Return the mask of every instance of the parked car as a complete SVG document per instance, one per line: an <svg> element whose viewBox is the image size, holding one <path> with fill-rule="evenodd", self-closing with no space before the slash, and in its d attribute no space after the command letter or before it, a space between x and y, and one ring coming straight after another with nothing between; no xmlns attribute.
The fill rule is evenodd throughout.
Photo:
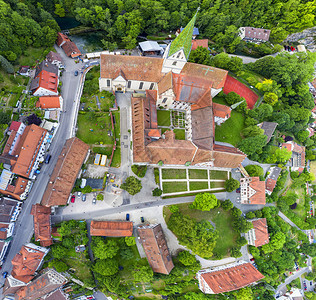
<svg viewBox="0 0 316 300"><path fill-rule="evenodd" d="M3 278L6 278L8 276L8 272L6 271L2 273Z"/></svg>
<svg viewBox="0 0 316 300"><path fill-rule="evenodd" d="M92 201L93 204L96 204L96 198L94 197Z"/></svg>
<svg viewBox="0 0 316 300"><path fill-rule="evenodd" d="M82 193L79 191L78 193L77 191L77 195L80 199Z"/></svg>
<svg viewBox="0 0 316 300"><path fill-rule="evenodd" d="M71 199L71 203L74 203L75 201L75 195L72 195Z"/></svg>
<svg viewBox="0 0 316 300"><path fill-rule="evenodd" d="M82 197L82 201L85 202L86 200L86 194L83 194Z"/></svg>
<svg viewBox="0 0 316 300"><path fill-rule="evenodd" d="M240 187L236 189L236 193L240 193Z"/></svg>
<svg viewBox="0 0 316 300"><path fill-rule="evenodd" d="M47 154L45 158L45 163L48 164L50 162L51 156L50 154Z"/></svg>
<svg viewBox="0 0 316 300"><path fill-rule="evenodd" d="M126 215L126 221L129 221L130 219L130 214L128 212Z"/></svg>
<svg viewBox="0 0 316 300"><path fill-rule="evenodd" d="M144 217L140 217L142 223L144 223L145 222Z"/></svg>
<svg viewBox="0 0 316 300"><path fill-rule="evenodd" d="M74 73L75 76L78 76L79 73L77 69Z"/></svg>

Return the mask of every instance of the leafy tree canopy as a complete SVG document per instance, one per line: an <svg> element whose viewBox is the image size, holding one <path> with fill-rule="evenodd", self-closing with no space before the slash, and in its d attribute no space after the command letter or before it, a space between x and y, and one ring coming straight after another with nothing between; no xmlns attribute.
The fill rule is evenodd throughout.
<svg viewBox="0 0 316 300"><path fill-rule="evenodd" d="M215 195L210 193L200 193L195 196L195 200L194 201L191 205L190 207L204 211L208 211L211 209L212 209L217 206L218 202L218 201Z"/></svg>

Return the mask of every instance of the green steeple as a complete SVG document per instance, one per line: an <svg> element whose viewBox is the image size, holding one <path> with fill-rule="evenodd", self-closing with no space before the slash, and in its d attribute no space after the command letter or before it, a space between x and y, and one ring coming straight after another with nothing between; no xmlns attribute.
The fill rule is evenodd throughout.
<svg viewBox="0 0 316 300"><path fill-rule="evenodd" d="M197 12L187 25L171 44L170 47L168 55L169 57L181 49L183 49L185 55L188 60L192 45L192 39L193 31L196 19Z"/></svg>

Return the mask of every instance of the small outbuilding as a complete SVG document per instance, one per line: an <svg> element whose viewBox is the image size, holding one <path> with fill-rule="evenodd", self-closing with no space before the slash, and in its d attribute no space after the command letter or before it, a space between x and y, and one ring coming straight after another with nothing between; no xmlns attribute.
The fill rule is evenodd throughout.
<svg viewBox="0 0 316 300"><path fill-rule="evenodd" d="M159 55L163 54L163 50L156 41L147 41L139 43L139 48L142 53L142 55Z"/></svg>

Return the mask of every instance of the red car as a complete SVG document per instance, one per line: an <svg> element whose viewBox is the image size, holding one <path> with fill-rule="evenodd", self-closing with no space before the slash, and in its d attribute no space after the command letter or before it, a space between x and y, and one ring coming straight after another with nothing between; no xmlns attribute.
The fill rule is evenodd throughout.
<svg viewBox="0 0 316 300"><path fill-rule="evenodd" d="M75 195L72 195L71 199L71 203L74 203L75 201Z"/></svg>

